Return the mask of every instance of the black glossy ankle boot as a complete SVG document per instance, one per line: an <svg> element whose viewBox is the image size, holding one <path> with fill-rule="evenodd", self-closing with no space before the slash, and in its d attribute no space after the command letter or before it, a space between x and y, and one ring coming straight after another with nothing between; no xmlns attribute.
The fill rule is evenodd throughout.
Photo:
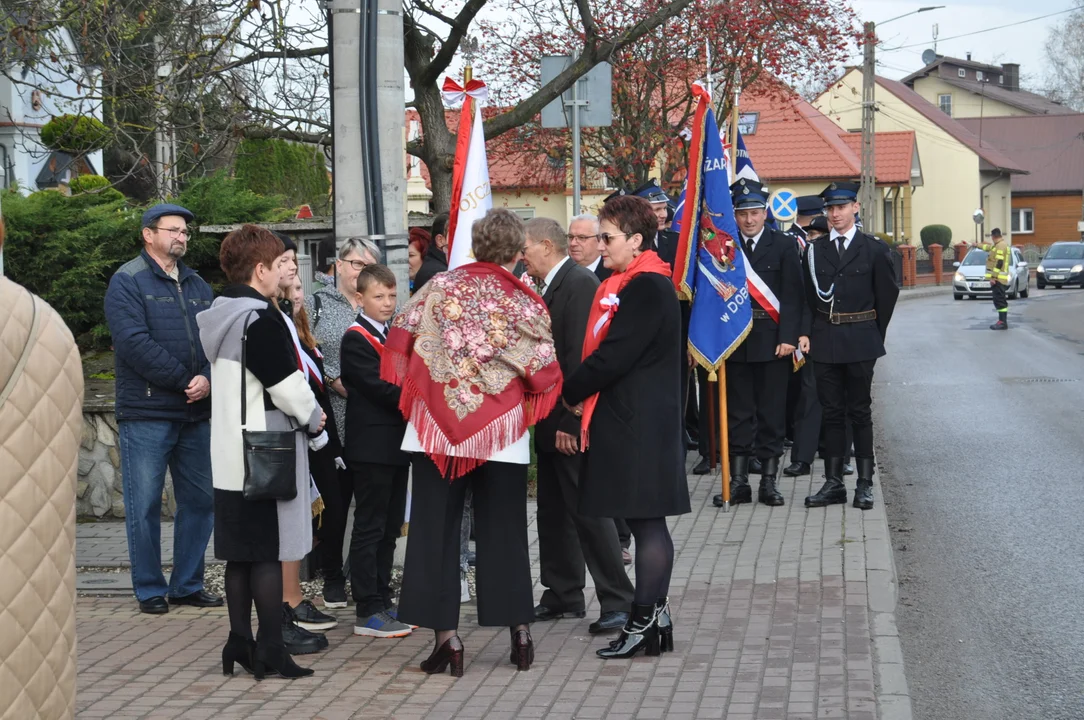
<svg viewBox="0 0 1084 720"><path fill-rule="evenodd" d="M847 495L842 479L843 465L843 458L837 457L830 457L825 460L825 482L817 493L806 498L805 507L822 507L835 504L845 504Z"/></svg>
<svg viewBox="0 0 1084 720"><path fill-rule="evenodd" d="M774 457L763 461L763 465L758 497L760 503L770 506L783 506L785 502L783 496L778 490L776 486L779 464L779 459Z"/></svg>
<svg viewBox="0 0 1084 720"><path fill-rule="evenodd" d="M673 623L668 602L668 598L661 598L657 600L655 605L661 652L674 652L673 631Z"/></svg>
<svg viewBox="0 0 1084 720"><path fill-rule="evenodd" d="M656 614L656 604L641 605L633 603L630 618L617 641L604 648L597 650L596 654L603 659L626 659L631 658L643 648L647 656L657 656L661 654L659 631Z"/></svg>
<svg viewBox="0 0 1084 720"><path fill-rule="evenodd" d="M235 663L240 665L246 672L253 673L253 660L256 644L251 638L245 638L230 631L227 642L222 651L223 674L233 676Z"/></svg>
<svg viewBox="0 0 1084 720"><path fill-rule="evenodd" d="M730 464L730 505L752 503L752 493L748 482L749 464L750 457L746 456L732 456ZM713 497L713 503L715 507L723 507L724 503L722 494Z"/></svg>
<svg viewBox="0 0 1084 720"><path fill-rule="evenodd" d="M449 669L450 675L454 677L462 677L464 665L464 647L457 634L447 640L433 651L428 659L422 662L420 666L422 671L428 674L441 674L445 669Z"/></svg>
<svg viewBox="0 0 1084 720"><path fill-rule="evenodd" d="M253 667L253 674L257 680L262 680L268 675L277 675L287 679L293 679L310 676L315 672L311 669L299 667L293 660L282 644L272 645L260 642L255 648Z"/></svg>
<svg viewBox="0 0 1084 720"><path fill-rule="evenodd" d="M856 463L858 472L857 487L853 503L853 507L864 510L872 509L873 505L872 480L874 472L874 458L857 458Z"/></svg>

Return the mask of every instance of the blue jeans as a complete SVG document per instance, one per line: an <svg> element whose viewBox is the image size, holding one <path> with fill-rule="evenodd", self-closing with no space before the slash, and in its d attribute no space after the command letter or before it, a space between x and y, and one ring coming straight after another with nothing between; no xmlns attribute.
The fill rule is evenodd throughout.
<svg viewBox="0 0 1084 720"><path fill-rule="evenodd" d="M134 591L139 602L158 596L182 597L203 590L204 556L213 528L213 495L210 453L210 425L208 421L195 423L164 421L120 421L118 425L126 528ZM170 581L167 586L162 570L161 545L161 506L167 465L171 472L177 508L174 520L174 563Z"/></svg>

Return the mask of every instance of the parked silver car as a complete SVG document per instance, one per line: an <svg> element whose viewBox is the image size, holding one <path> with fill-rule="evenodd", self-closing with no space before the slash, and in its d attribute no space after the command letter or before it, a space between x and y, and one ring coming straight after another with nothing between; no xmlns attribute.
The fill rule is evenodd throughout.
<svg viewBox="0 0 1084 720"><path fill-rule="evenodd" d="M953 282L954 300L962 300L965 295L972 299L992 296L992 290L988 280L985 280L985 268L987 257L987 252L978 247L972 247L962 261L953 264L956 269ZM1008 297L1014 299L1021 297L1028 298L1030 277L1028 264L1018 248L1011 247L1010 254Z"/></svg>

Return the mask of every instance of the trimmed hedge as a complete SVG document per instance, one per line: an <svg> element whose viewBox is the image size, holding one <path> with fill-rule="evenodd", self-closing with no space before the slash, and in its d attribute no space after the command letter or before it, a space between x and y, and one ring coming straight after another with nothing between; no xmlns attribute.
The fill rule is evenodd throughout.
<svg viewBox="0 0 1084 720"><path fill-rule="evenodd" d="M75 156L83 155L103 148L108 142L110 135L108 128L100 121L92 117L67 114L53 118L40 129L40 137L43 144L48 148Z"/></svg>
<svg viewBox="0 0 1084 720"><path fill-rule="evenodd" d="M245 187L255 193L263 195L280 195L284 197L286 206L293 208L308 203L316 215L325 214L330 210L329 198L330 182L323 150L316 146L300 144L278 139L244 139L238 148L234 169L235 177Z"/></svg>
<svg viewBox="0 0 1084 720"><path fill-rule="evenodd" d="M951 228L944 225L935 224L923 227L920 232L920 237L923 247L928 251L930 246L934 244L940 245L944 248L948 248L951 244L952 232Z"/></svg>

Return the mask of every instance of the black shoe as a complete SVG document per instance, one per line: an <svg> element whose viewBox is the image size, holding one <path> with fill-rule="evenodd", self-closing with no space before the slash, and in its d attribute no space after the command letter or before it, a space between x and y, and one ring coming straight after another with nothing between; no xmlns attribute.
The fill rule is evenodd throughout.
<svg viewBox="0 0 1084 720"><path fill-rule="evenodd" d="M668 602L668 598L661 598L656 601L655 607L660 640L660 652L673 652L674 648L673 639L673 625Z"/></svg>
<svg viewBox="0 0 1084 720"><path fill-rule="evenodd" d="M529 670L531 665L534 661L535 655L533 640L530 634L529 630L515 630L515 628L510 628L511 643L510 658L510 663L517 666L517 671L525 671Z"/></svg>
<svg viewBox="0 0 1084 720"><path fill-rule="evenodd" d="M811 470L811 465L808 463L797 461L792 463L783 470L783 474L788 477L797 477L809 474Z"/></svg>
<svg viewBox="0 0 1084 720"><path fill-rule="evenodd" d="M348 607L348 601L344 581L336 582L329 582L325 580L323 592L324 607L331 609L339 609Z"/></svg>
<svg viewBox="0 0 1084 720"><path fill-rule="evenodd" d="M854 474L854 465L850 462L844 462L842 474L844 476L849 476Z"/></svg>
<svg viewBox="0 0 1084 720"><path fill-rule="evenodd" d="M233 675L235 663L240 664L245 671L253 674L253 663L256 644L251 638L245 638L230 631L227 642L222 651L223 675Z"/></svg>
<svg viewBox="0 0 1084 720"><path fill-rule="evenodd" d="M310 600L304 600L295 608L291 608L294 618L298 625L307 630L312 631L322 631L331 629L337 626L338 622L336 618L320 611Z"/></svg>
<svg viewBox="0 0 1084 720"><path fill-rule="evenodd" d="M749 503L752 501L751 489L748 484L749 460L748 456L732 456L730 463L730 505ZM724 502L722 494L713 497L713 506L718 507L724 507Z"/></svg>
<svg viewBox="0 0 1084 720"><path fill-rule="evenodd" d="M842 479L842 470L843 462L842 458L827 458L825 462L825 482L819 491L805 499L805 507L822 507L835 504L846 504L847 495Z"/></svg>
<svg viewBox="0 0 1084 720"><path fill-rule="evenodd" d="M554 608L539 604L535 609L535 619L538 621L545 621L556 620L568 617L571 618L583 618L587 615L585 610L569 611L562 608Z"/></svg>
<svg viewBox="0 0 1084 720"><path fill-rule="evenodd" d="M703 475L708 474L711 470L711 462L706 458L702 457L699 463L693 468L692 473L695 475Z"/></svg>
<svg viewBox="0 0 1084 720"><path fill-rule="evenodd" d="M324 635L308 631L297 624L287 603L283 603L282 631L283 641L287 652L291 655L301 655L317 653L328 647L328 641Z"/></svg>
<svg viewBox="0 0 1084 720"><path fill-rule="evenodd" d="M596 655L603 659L625 659L632 658L643 648L647 656L657 656L661 654L661 650L656 608L656 604L644 605L633 604L629 619L616 643L616 648L613 643L596 651Z"/></svg>
<svg viewBox="0 0 1084 720"><path fill-rule="evenodd" d="M874 460L871 458L862 458L857 460L858 472L857 488L853 502L853 507L859 509L865 510L872 509L873 505L872 480L874 472Z"/></svg>
<svg viewBox="0 0 1084 720"><path fill-rule="evenodd" d="M783 495L777 490L776 485L779 461L778 458L769 458L763 462L763 468L758 495L758 501L763 504L774 507L783 506L785 502Z"/></svg>
<svg viewBox="0 0 1084 720"><path fill-rule="evenodd" d="M611 632L622 629L628 621L628 613L620 611L603 612L598 620L590 624L589 631L592 634L599 634Z"/></svg>
<svg viewBox="0 0 1084 720"><path fill-rule="evenodd" d="M169 607L165 597L161 596L155 596L139 602L139 607L141 612L147 614L165 614L169 612Z"/></svg>
<svg viewBox="0 0 1084 720"><path fill-rule="evenodd" d="M176 605L185 605L197 607L222 607L224 603L223 597L212 595L202 590L186 596L180 597L172 597L168 598L169 604Z"/></svg>
<svg viewBox="0 0 1084 720"><path fill-rule="evenodd" d="M995 330L1007 330L1008 328L1006 313L1002 313L1004 314L1000 314L1000 319L995 323L990 326L990 329Z"/></svg>
<svg viewBox="0 0 1084 720"><path fill-rule="evenodd" d="M285 679L292 679L309 676L315 672L311 669L302 668L296 665L284 645L277 645L273 646L262 643L258 643L254 653L253 674L257 680L262 680L268 675L276 675Z"/></svg>
<svg viewBox="0 0 1084 720"><path fill-rule="evenodd" d="M762 467L762 461L758 458L753 458L749 460L748 470L748 474L753 475L758 475L763 472Z"/></svg>

